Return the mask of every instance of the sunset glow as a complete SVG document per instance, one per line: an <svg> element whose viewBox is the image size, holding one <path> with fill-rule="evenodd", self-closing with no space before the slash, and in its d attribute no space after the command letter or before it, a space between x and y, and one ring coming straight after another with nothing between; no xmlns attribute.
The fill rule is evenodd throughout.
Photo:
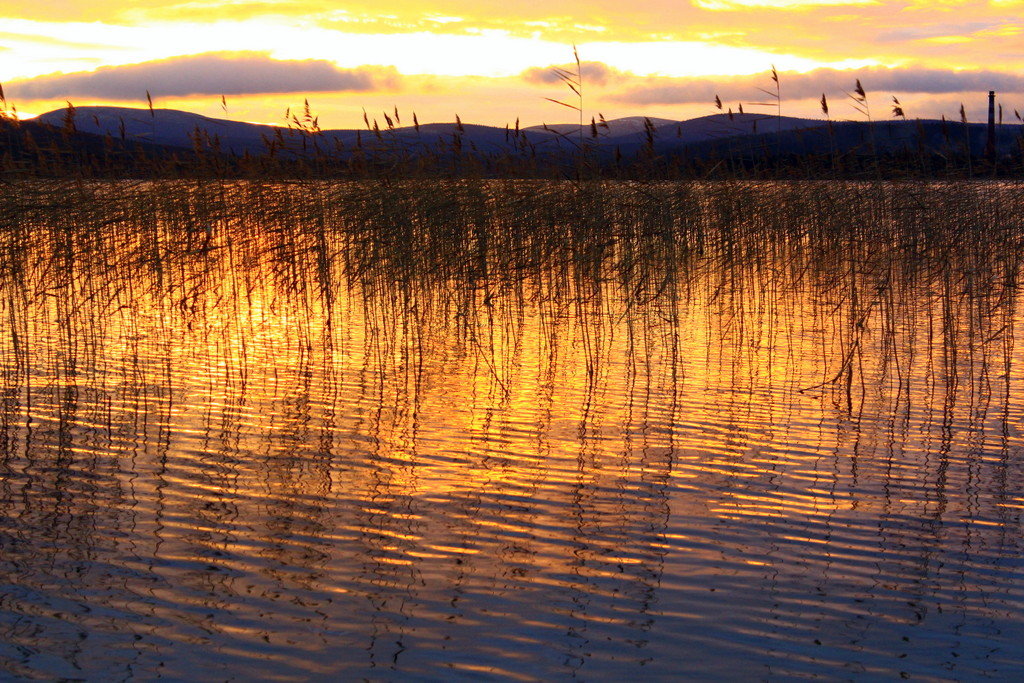
<svg viewBox="0 0 1024 683"><path fill-rule="evenodd" d="M343 11L300 0L107 3L66 2L55 8L17 0L0 9L0 76L9 102L21 112L42 113L66 103L142 106L149 90L156 105L243 120L278 122L284 110L308 97L327 127L360 126L363 109L416 111L422 120L452 120L457 112L464 120L499 125L519 119L529 123L564 121L566 112L544 98L565 96L562 86L536 76L554 66L573 63L573 44L596 77L584 79L585 114L611 117L641 115L680 119L710 113L714 92L731 106L759 101L773 66L779 71L786 114L816 116L821 92L839 101L859 77L881 103L898 94L909 116L953 115L963 101L970 114L979 116L984 103L979 93L996 88L1012 111L1023 87L1020 15L1024 1L893 2L888 0L697 0L683 4L661 0L636 6L602 0L585 4L563 0L526 6L492 1L469 3L453 0L379 7L366 2L348 3Z"/></svg>

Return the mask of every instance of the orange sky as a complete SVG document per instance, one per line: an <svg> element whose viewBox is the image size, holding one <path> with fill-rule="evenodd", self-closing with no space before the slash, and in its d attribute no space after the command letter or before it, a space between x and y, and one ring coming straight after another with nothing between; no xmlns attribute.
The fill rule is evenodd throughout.
<svg viewBox="0 0 1024 683"><path fill-rule="evenodd" d="M584 108L588 117L642 115L679 119L711 113L715 93L731 107L765 100L759 89L772 86L767 73L774 64L780 71L784 114L818 116L820 95L827 92L836 119L861 116L843 101L860 77L877 118L889 117L892 95L899 97L908 116L957 116L962 101L973 118L981 118L987 89L996 88L1010 118L1024 106L1024 0L646 0L637 4L615 0L510 2L506 0L354 1L334 10L309 0L51 0L0 0L0 79L9 100L23 113L41 113L64 105L113 104L144 107L147 89L157 105L242 120L282 123L284 110L308 100L325 128L362 126L362 110L416 112L421 121L451 121L457 112L465 121L501 125L519 118L526 124L572 120L573 113L544 99L569 93L549 76L551 66L570 63L575 42L584 61Z"/></svg>

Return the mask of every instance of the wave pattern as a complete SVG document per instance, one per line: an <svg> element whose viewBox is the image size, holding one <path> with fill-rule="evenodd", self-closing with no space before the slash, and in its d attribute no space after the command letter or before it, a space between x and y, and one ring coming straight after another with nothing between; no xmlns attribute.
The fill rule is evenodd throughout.
<svg viewBox="0 0 1024 683"><path fill-rule="evenodd" d="M11 676L86 679L508 678L518 680L686 675L698 677L923 676L938 680L1012 675L1024 660L1024 458L1024 365L1017 339L1024 191L1016 185L771 184L600 186L456 183L430 188L396 186L120 183L44 189L27 184L4 188L0 338L0 670Z"/></svg>

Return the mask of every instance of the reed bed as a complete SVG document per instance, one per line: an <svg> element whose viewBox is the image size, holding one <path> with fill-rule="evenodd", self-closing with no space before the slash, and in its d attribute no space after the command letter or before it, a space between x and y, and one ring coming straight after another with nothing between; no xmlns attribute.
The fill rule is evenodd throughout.
<svg viewBox="0 0 1024 683"><path fill-rule="evenodd" d="M578 329L583 344L600 346L601 326L611 318L658 325L670 338L693 321L694 310L713 311L718 338L740 346L782 333L779 316L800 302L813 301L811 324L823 331L814 390L843 386L852 407L854 387L866 384L861 361L867 344L879 344L898 373L913 361L903 357L907 339L924 333L938 341L951 364L1012 339L1024 215L1024 186L1015 183L739 182L709 183L652 183L504 181L259 183L192 180L188 181L8 183L0 188L0 284L6 372L26 376L36 326L55 323L65 350L56 362L73 364L79 353L101 355L105 330L116 323L119 333L154 323L166 329L166 337L199 321L229 325L220 303L230 300L241 341L268 309L292 311L303 344L324 343L345 319L338 302L359 299L379 333L451 334L478 347L494 337L496 320L502 321L504 338L515 339L515 323L526 310L556 321L569 310L594 324Z"/></svg>
<svg viewBox="0 0 1024 683"><path fill-rule="evenodd" d="M330 489L339 463L359 469L359 487L372 497L435 474L439 487L467 477L418 438L423 424L456 417L438 394L444 368L467 367L478 409L495 416L534 406L539 454L564 413L578 415L575 476L611 491L627 482L660 497L679 467L691 467L728 510L748 511L750 502L732 498L740 468L751 458L799 483L812 465L784 455L720 456L721 449L764 447L751 430L793 430L794 439L813 440L814 426L785 424L812 404L823 429L836 429L835 473L814 472L815 481L845 481L869 503L897 508L901 487L924 486L917 514L999 518L1005 528L1019 523L1019 468L1012 457L1016 388L1021 378L1017 338L1024 186L1004 183L555 183L533 182L366 183L179 182L6 184L0 202L0 373L0 496L40 507L23 513L61 524L117 528L136 521L115 519L137 487L166 486L168 455L186 435L204 434L205 464L220 490L233 490L235 477L298 496ZM479 456L479 481L490 481L508 466L541 487L548 464L494 447ZM407 492L390 502L381 523L407 534L401 505L414 506ZM717 414L689 413L701 392L723 397ZM604 454L610 430L621 435L624 454L643 443L639 456ZM276 405L283 415L257 429L252 407ZM733 424L723 435L693 432L694 419ZM953 524L946 533L953 543L966 542ZM625 497L613 509L635 513Z"/></svg>
<svg viewBox="0 0 1024 683"><path fill-rule="evenodd" d="M881 625L878 650L924 619L957 621L950 662L964 651L958 624L971 618L988 629L996 612L1016 607L1010 571L1020 553L1019 355L1019 281L1024 235L1024 186L1015 183L751 182L695 183L480 181L386 182L235 182L193 181L21 182L0 185L0 493L12 583L22 586L8 640L78 661L82 633L111 633L111 593L126 603L125 653L137 656L136 623L155 624L143 637L162 637L147 655L185 677L198 652L238 670L252 661L291 677L315 662L371 657L368 673L397 672L411 613L431 630L458 626L434 610L478 591L501 599L464 622L475 638L487 613L502 614L494 632L508 628L509 596L523 595L523 622L551 621L552 643L566 634L560 619L588 617L593 642L643 641L676 608L697 616L665 638L665 655L628 660L672 669L679 644L708 625L704 608L744 612L750 606L701 585L667 608L665 588L706 572L732 589L749 583L768 606L734 631L747 634L779 617L779 585L791 583L791 626L766 647L813 644L829 617L868 595ZM312 606L326 611L325 628L344 622L367 637L344 641L333 658L295 644L308 641ZM537 590L554 576L562 604L538 616ZM558 658L570 675L586 661L572 638ZM55 587L69 597L48 613L29 600ZM847 597L808 608L807 585ZM81 671L121 666L117 652L108 661L90 654ZM280 631L290 640L274 661L263 647ZM796 657L778 670L801 672L821 661ZM295 620L244 631L273 613ZM9 660L14 676L44 670ZM206 640L183 651L182 631ZM933 647L916 658L938 671ZM905 670L895 650L886 672Z"/></svg>

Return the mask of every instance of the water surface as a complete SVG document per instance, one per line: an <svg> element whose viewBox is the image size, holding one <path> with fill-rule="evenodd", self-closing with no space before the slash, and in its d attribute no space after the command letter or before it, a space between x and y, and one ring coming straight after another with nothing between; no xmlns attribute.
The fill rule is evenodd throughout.
<svg viewBox="0 0 1024 683"><path fill-rule="evenodd" d="M0 366L0 669L6 676L84 679L509 678L519 680L635 678L639 676L1012 678L1024 665L1024 563L1020 518L1024 503L1024 406L1019 277L1024 189L1017 185L737 184L698 186L455 184L438 187L181 183L8 188L3 198Z"/></svg>

